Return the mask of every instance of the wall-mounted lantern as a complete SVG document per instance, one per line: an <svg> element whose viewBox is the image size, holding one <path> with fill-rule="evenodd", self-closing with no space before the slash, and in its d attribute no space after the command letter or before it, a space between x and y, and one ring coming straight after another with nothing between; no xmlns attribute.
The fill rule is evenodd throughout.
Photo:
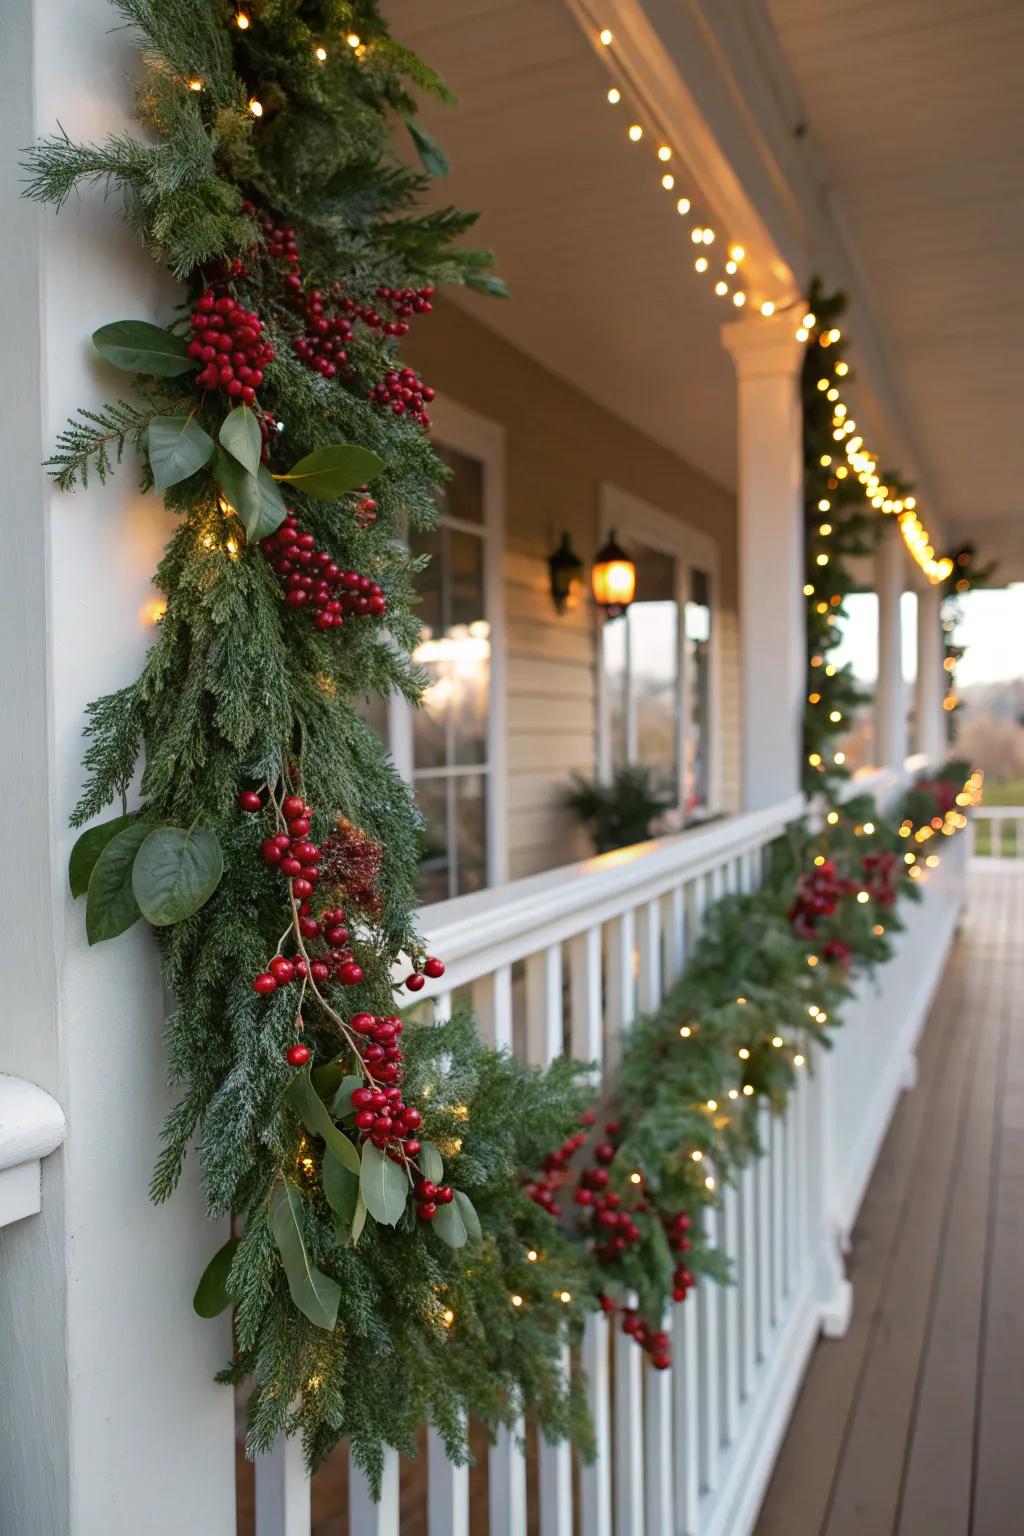
<svg viewBox="0 0 1024 1536"><path fill-rule="evenodd" d="M633 601L636 589L637 572L635 563L617 543L613 529L609 540L597 553L592 573L592 588L595 601L609 619L616 617L623 613Z"/></svg>
<svg viewBox="0 0 1024 1536"><path fill-rule="evenodd" d="M579 579L584 569L584 564L571 547L569 534L564 532L559 546L548 558L551 594L556 610L560 613L565 612L571 593L573 582Z"/></svg>

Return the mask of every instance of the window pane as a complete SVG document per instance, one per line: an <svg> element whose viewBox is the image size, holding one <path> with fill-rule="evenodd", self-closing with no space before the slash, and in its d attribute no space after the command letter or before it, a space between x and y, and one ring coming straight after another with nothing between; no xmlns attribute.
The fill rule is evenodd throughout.
<svg viewBox="0 0 1024 1536"><path fill-rule="evenodd" d="M874 700L878 677L878 598L875 592L852 593L844 599L843 610L835 622L840 638L839 644L829 653L828 660L838 668L847 664L851 666L856 683L868 697L866 702L854 711L845 734L836 740L836 749L845 752L846 766L852 771L874 765L876 758L876 742L874 712Z"/></svg>
<svg viewBox="0 0 1024 1536"><path fill-rule="evenodd" d="M461 521L482 524L484 520L483 493L484 489L483 464L475 459L435 442L432 446L439 457L453 471L452 476L437 493L438 511Z"/></svg>
<svg viewBox="0 0 1024 1536"><path fill-rule="evenodd" d="M482 889L487 883L486 832L486 805L487 781L485 775L468 775L454 778L458 850L457 894L464 894Z"/></svg>
<svg viewBox="0 0 1024 1536"><path fill-rule="evenodd" d="M426 822L421 844L420 881L420 898L424 904L448 899L452 892L450 888L450 864L448 846L447 789L444 777L415 780L415 791L417 802Z"/></svg>
<svg viewBox="0 0 1024 1536"><path fill-rule="evenodd" d="M690 597L685 610L685 636L688 686L684 808L687 815L708 805L710 770L710 649L712 630L710 583L707 573L694 568L690 572Z"/></svg>
<svg viewBox="0 0 1024 1536"><path fill-rule="evenodd" d="M636 736L636 762L651 770L652 781L658 792L676 799L678 782L677 767L678 715L678 610L675 601L637 601L628 610L633 701Z"/></svg>
<svg viewBox="0 0 1024 1536"><path fill-rule="evenodd" d="M606 688L611 767L616 770L627 764L627 735L626 712L627 688L627 623L624 617L606 621L601 631L602 659L604 682Z"/></svg>

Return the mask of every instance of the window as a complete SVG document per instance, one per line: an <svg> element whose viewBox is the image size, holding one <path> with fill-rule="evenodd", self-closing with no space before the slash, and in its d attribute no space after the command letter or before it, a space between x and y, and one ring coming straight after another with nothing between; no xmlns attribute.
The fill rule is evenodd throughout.
<svg viewBox="0 0 1024 1536"><path fill-rule="evenodd" d="M850 593L845 599L835 626L840 636L838 645L829 653L828 660L838 668L850 664L856 685L865 694L865 702L855 709L842 736L837 739L836 746L845 753L846 766L852 771L873 766L877 759L877 742L874 702L878 681L879 652L878 647L878 598L875 592Z"/></svg>
<svg viewBox="0 0 1024 1536"><path fill-rule="evenodd" d="M677 808L676 820L689 818L715 805L712 580L714 549L707 538L612 486L602 487L602 537L613 525L637 567L636 599L623 616L603 623L599 638L599 776L605 780L626 764L648 767L655 790Z"/></svg>
<svg viewBox="0 0 1024 1536"><path fill-rule="evenodd" d="M440 398L433 403L434 448L452 473L438 496L438 526L428 533L414 532L410 537L411 551L431 557L418 582L421 639L413 654L428 676L422 705L418 710L396 695L386 709L369 707L366 717L388 743L397 768L412 786L426 823L421 858L420 898L426 904L470 893L505 879L502 658L500 654L503 436L499 428Z"/></svg>

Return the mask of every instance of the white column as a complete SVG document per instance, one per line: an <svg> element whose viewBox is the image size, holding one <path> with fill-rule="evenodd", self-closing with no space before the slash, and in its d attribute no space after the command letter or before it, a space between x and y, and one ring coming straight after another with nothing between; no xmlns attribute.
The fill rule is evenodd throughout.
<svg viewBox="0 0 1024 1536"><path fill-rule="evenodd" d="M918 725L917 748L934 764L940 763L947 754L946 722L943 701L945 690L945 674L943 664L943 639L941 627L941 593L938 587L930 586L918 594L917 615L917 661L916 710Z"/></svg>
<svg viewBox="0 0 1024 1536"><path fill-rule="evenodd" d="M798 792L806 663L803 585L803 479L798 376L803 353L789 316L736 321L722 327L723 343L734 359L738 380L738 541L742 722L742 800L747 810L776 803Z"/></svg>
<svg viewBox="0 0 1024 1536"><path fill-rule="evenodd" d="M876 586L878 597L878 678L875 703L876 759L878 765L902 768L907 752L907 704L902 659L901 600L906 572L906 554L894 520L884 526L876 557Z"/></svg>
<svg viewBox="0 0 1024 1536"><path fill-rule="evenodd" d="M0 301L0 328L19 374L0 421L0 449L5 473L5 582L14 599L0 605L0 684L8 709L0 749L20 858L6 861L0 951L5 1004L0 1014L0 1068L44 1087L67 1112L67 1141L43 1165L41 1211L5 1229L0 1238L3 1304L0 1308L0 1530L24 1536L71 1536L143 1530L150 1536L219 1536L234 1529L233 1394L212 1379L231 1354L229 1319L203 1322L191 1310L198 1275L227 1234L205 1220L192 1159L181 1187L168 1205L154 1209L146 1195L162 1120L172 1101L161 1035L167 1004L159 979L156 946L145 925L89 950L82 908L68 893L69 814L81 783L83 707L88 700L134 680L154 632L142 613L153 596L150 575L175 524L155 496L140 497L133 454L109 483L72 496L58 493L40 467L67 415L132 390L130 382L90 358L89 333L121 317L167 322L179 295L117 218L121 199L89 187L71 197L60 216L20 197L17 147L63 125L71 136L97 139L131 126L133 57L127 32L112 32L107 0L60 6L59 27L44 0L7 0L4 9L5 90L0 97L0 138L11 148L0 166L9 272Z"/></svg>

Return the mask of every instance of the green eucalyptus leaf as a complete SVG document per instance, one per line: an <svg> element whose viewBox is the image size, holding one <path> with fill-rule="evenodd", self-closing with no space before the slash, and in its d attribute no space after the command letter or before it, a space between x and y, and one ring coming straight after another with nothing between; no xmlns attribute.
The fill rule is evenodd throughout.
<svg viewBox="0 0 1024 1536"><path fill-rule="evenodd" d="M313 451L298 462L287 473L275 476L276 481L288 482L313 499L336 499L365 484L380 473L385 467L384 462L370 450L354 445L333 444Z"/></svg>
<svg viewBox="0 0 1024 1536"><path fill-rule="evenodd" d="M266 537L278 528L286 515L285 504L273 476L261 465L255 477L227 452L217 450L214 463L214 473L225 499L238 516L251 543Z"/></svg>
<svg viewBox="0 0 1024 1536"><path fill-rule="evenodd" d="M469 1197L462 1190L455 1190L454 1195L454 1202L459 1211L468 1236L471 1241L478 1243L483 1241L483 1233L479 1217Z"/></svg>
<svg viewBox="0 0 1024 1536"><path fill-rule="evenodd" d="M342 1288L335 1280L324 1274L313 1264L306 1247L301 1196L294 1185L282 1180L273 1190L271 1225L285 1272L292 1300L299 1311L318 1327L331 1331L335 1329Z"/></svg>
<svg viewBox="0 0 1024 1536"><path fill-rule="evenodd" d="M196 361L187 355L187 339L148 322L136 320L124 320L105 325L93 333L92 342L101 356L120 370L164 377L171 377L196 369Z"/></svg>
<svg viewBox="0 0 1024 1536"><path fill-rule="evenodd" d="M139 849L132 868L132 890L143 916L154 926L163 927L183 921L201 908L211 896L219 883L223 872L223 855L217 836L209 828L197 827L190 830L172 827L159 827L150 832Z"/></svg>
<svg viewBox="0 0 1024 1536"><path fill-rule="evenodd" d="M355 1090L365 1086L365 1079L357 1074L344 1077L338 1086L331 1103L331 1113L338 1118L355 1115L355 1109L351 1102L351 1095Z"/></svg>
<svg viewBox="0 0 1024 1536"><path fill-rule="evenodd" d="M262 448L262 436L257 417L250 407L242 404L231 411L222 424L218 436L222 447L244 467L251 475L256 476L260 468Z"/></svg>
<svg viewBox="0 0 1024 1536"><path fill-rule="evenodd" d="M147 433L147 453L156 491L162 491L188 478L205 465L213 455L215 445L207 433L198 425L193 416L159 416L150 422Z"/></svg>
<svg viewBox="0 0 1024 1536"><path fill-rule="evenodd" d="M467 1230L459 1208L454 1201L448 1204L438 1205L436 1212L430 1224L431 1230L452 1248L460 1248L466 1244L468 1237Z"/></svg>
<svg viewBox="0 0 1024 1536"><path fill-rule="evenodd" d="M332 1098L344 1076L344 1069L339 1060L334 1060L323 1065L312 1069L310 1074L313 1085L319 1097L326 1102Z"/></svg>
<svg viewBox="0 0 1024 1536"><path fill-rule="evenodd" d="M297 1072L289 1089L288 1098L299 1114L308 1131L324 1140L326 1145L338 1160L353 1173L358 1175L360 1171L360 1161L358 1152L350 1140L335 1124L330 1114L314 1088L308 1066Z"/></svg>
<svg viewBox="0 0 1024 1536"><path fill-rule="evenodd" d="M410 1187L404 1168L387 1157L386 1153L368 1141L363 1144L360 1177L360 1187L367 1210L381 1224L394 1226L404 1211Z"/></svg>
<svg viewBox="0 0 1024 1536"><path fill-rule="evenodd" d="M360 1237L365 1226L367 1215L367 1208L360 1188L351 1227L351 1244L353 1248L357 1246Z"/></svg>
<svg viewBox="0 0 1024 1536"><path fill-rule="evenodd" d="M146 822L136 822L121 831L108 842L96 861L89 880L86 903L86 928L89 945L115 937L127 930L142 915L132 888L132 867L139 848L153 830Z"/></svg>
<svg viewBox="0 0 1024 1536"><path fill-rule="evenodd" d="M422 126L417 118L406 118L407 127L423 166L431 176L440 179L447 177L451 168L449 160L441 148Z"/></svg>
<svg viewBox="0 0 1024 1536"><path fill-rule="evenodd" d="M444 1178L444 1164L442 1156L435 1144L428 1141L423 1141L417 1161L424 1177L437 1184L442 1183Z"/></svg>
<svg viewBox="0 0 1024 1536"><path fill-rule="evenodd" d="M69 880L72 896L76 899L86 892L95 863L109 841L121 831L131 825L136 819L135 815L124 815L90 828L77 839L71 853L69 863Z"/></svg>
<svg viewBox="0 0 1024 1536"><path fill-rule="evenodd" d="M204 1318L214 1318L232 1304L232 1298L227 1289L227 1282L234 1256L241 1239L233 1236L220 1248L207 1265L199 1281L193 1299L193 1308L198 1315Z"/></svg>
<svg viewBox="0 0 1024 1536"><path fill-rule="evenodd" d="M348 1240L354 1216L360 1188L358 1176L336 1158L327 1147L322 1160L322 1179L325 1198L338 1220L339 1225L345 1227L345 1240Z"/></svg>

